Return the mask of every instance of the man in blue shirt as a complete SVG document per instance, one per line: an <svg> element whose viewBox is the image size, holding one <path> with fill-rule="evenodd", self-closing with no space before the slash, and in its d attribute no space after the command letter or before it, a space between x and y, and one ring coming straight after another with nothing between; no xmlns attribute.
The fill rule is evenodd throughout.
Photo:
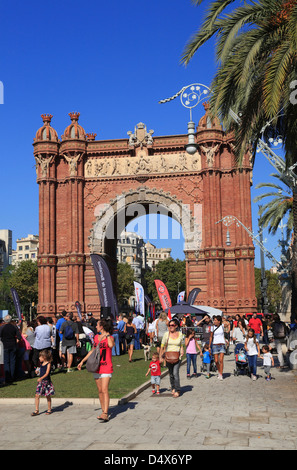
<svg viewBox="0 0 297 470"><path fill-rule="evenodd" d="M67 314L68 313L64 310L61 314L62 315L57 322L56 326L56 330L58 333L56 338L57 342L56 347L59 352L59 356L61 365L62 365L62 353L61 349L62 345L63 335L61 332L60 334L61 326L66 320L65 317Z"/></svg>
<svg viewBox="0 0 297 470"><path fill-rule="evenodd" d="M119 315L119 320L117 326L119 338L120 355L121 354L125 354L126 352L126 345L124 329L126 323L125 322L123 319L122 315Z"/></svg>

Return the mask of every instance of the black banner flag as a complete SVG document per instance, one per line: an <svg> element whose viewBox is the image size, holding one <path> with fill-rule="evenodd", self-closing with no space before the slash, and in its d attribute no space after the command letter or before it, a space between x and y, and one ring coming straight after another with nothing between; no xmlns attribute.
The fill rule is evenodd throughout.
<svg viewBox="0 0 297 470"><path fill-rule="evenodd" d="M110 274L109 269L103 257L97 254L91 254L91 258L95 272L96 279L98 290L99 295L100 303L102 307L111 307L111 315L114 319L116 312L115 303L115 299L113 291L112 283Z"/></svg>

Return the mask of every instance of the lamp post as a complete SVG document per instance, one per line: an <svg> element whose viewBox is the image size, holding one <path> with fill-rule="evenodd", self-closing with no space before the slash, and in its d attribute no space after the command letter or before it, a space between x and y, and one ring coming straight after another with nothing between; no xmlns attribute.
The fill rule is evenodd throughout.
<svg viewBox="0 0 297 470"><path fill-rule="evenodd" d="M241 226L248 234L259 247L261 251L261 284L262 306L263 314L268 313L267 283L267 279L265 273L265 255L272 261L276 264L278 270L282 275L286 275L289 271L290 267L283 255L280 263L265 247L263 243L263 230L259 224L259 241L258 239L249 228L248 228L239 220L234 216L228 215L221 219L215 224L222 223L227 227L226 245L230 247L231 243L228 227L235 222L238 227Z"/></svg>
<svg viewBox="0 0 297 470"><path fill-rule="evenodd" d="M261 269L261 281L260 285L262 304L262 312L265 314L269 313L268 312L268 305L267 288L268 284L265 272L265 264L264 251L262 250L260 251ZM263 245L263 230L261 225L260 224L260 219L258 219L259 231L259 237L261 245ZM260 209L261 205L260 207L259 205L259 211Z"/></svg>
<svg viewBox="0 0 297 470"><path fill-rule="evenodd" d="M196 107L199 103L208 96L211 92L210 88L203 84L199 83L194 83L184 87L177 93L171 97L163 100L160 100L159 103L164 103L169 102L180 96L181 104L186 108L190 110L190 120L188 123L188 142L185 147L187 152L191 155L195 154L198 146L195 142L195 123L192 119L192 109Z"/></svg>

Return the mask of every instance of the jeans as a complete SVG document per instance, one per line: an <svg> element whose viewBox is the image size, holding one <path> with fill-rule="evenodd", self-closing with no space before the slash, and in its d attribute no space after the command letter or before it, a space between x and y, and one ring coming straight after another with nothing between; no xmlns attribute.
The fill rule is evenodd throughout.
<svg viewBox="0 0 297 470"><path fill-rule="evenodd" d="M134 348L135 350L139 350L140 348L140 331L142 330L138 329L137 328L137 333L135 333L135 337Z"/></svg>
<svg viewBox="0 0 297 470"><path fill-rule="evenodd" d="M15 375L16 359L16 354L17 350L16 347L14 348L8 349L4 349L4 365L5 377L5 381L13 381Z"/></svg>
<svg viewBox="0 0 297 470"><path fill-rule="evenodd" d="M112 355L118 355L116 356L120 355L120 349L119 338L119 334L117 333L113 333L113 335L112 335L114 339L115 343L112 349Z"/></svg>
<svg viewBox="0 0 297 470"><path fill-rule="evenodd" d="M175 364L166 363L169 371L170 379L171 389L177 391L175 392L180 392L180 380L179 375L180 361L179 361Z"/></svg>
<svg viewBox="0 0 297 470"><path fill-rule="evenodd" d="M190 375L190 370L191 364L192 362L194 373L195 374L197 374L197 354L194 353L194 354L187 353L186 355L187 363L187 375Z"/></svg>
<svg viewBox="0 0 297 470"><path fill-rule="evenodd" d="M248 356L248 361L251 373L251 374L256 376L257 366L257 355Z"/></svg>

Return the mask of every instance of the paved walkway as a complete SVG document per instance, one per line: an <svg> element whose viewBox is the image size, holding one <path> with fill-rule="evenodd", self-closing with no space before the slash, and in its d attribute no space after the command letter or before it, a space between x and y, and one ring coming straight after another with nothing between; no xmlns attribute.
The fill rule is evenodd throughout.
<svg viewBox="0 0 297 470"><path fill-rule="evenodd" d="M37 418L29 416L34 408L34 399L19 401L0 400L0 449L43 450L47 449L66 450L104 450L108 451L127 450L182 451L220 449L262 449L297 450L297 373L288 369L272 369L273 380L269 382L265 381L263 368L258 366L258 380L254 382L247 376L234 376L234 354L225 357L224 378L222 382L218 381L215 375L208 380L202 375L187 381L185 365L181 367L182 396L174 400L169 392L169 376L162 379L160 396L152 396L150 386L122 406L112 403L110 410L111 418L108 423L100 423L96 418L100 410L98 400L63 400L53 399L53 413L49 417L42 412ZM40 411L46 410L46 399L41 400ZM201 363L198 358L198 372Z"/></svg>

